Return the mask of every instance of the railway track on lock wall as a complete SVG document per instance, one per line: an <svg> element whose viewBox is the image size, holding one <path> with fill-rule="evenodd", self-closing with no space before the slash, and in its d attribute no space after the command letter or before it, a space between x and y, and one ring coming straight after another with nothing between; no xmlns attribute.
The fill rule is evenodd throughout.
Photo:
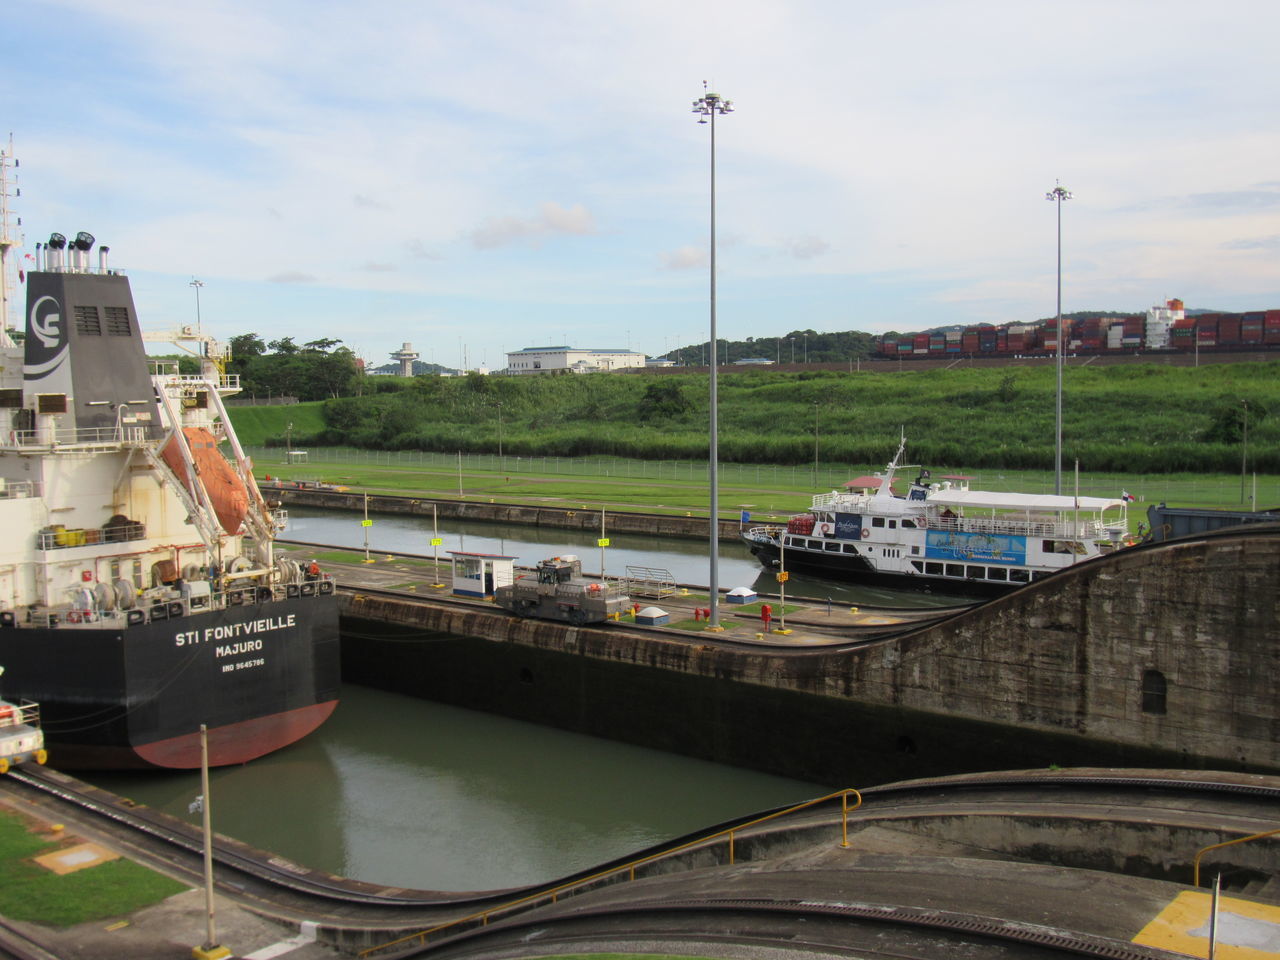
<svg viewBox="0 0 1280 960"><path fill-rule="evenodd" d="M717 648L759 651L765 649L782 653L801 653L815 649L827 651L856 647L934 625L973 608L976 603L944 607L913 608L858 606L860 612L899 621L891 624L862 625L847 622L826 624L820 618L845 609L849 604L832 604L826 598L788 597L788 603L812 605L815 609L802 616L791 615L794 625L803 632L823 639L822 643L801 647L760 639L736 639L731 635L692 631L686 632L628 622L619 624L619 628L673 640L683 640ZM432 578L424 574L418 584L406 585L402 574L389 579L399 581L395 587L359 581L369 579L368 568L354 564L329 562L341 592L421 602L452 609L484 612L513 619L523 619L489 601L459 597L444 593L418 593L416 587L429 587ZM331 544L281 539L281 545L317 550L350 551L347 547ZM379 555L413 562L430 561L431 555L399 552L378 551ZM693 591L705 591L706 587L693 584L675 584L677 588ZM733 606L721 605L722 615L733 616ZM612 624L589 624L593 628L614 629ZM531 573L534 568L516 567L519 572ZM671 598L671 604L680 605L680 598Z"/></svg>
<svg viewBox="0 0 1280 960"><path fill-rule="evenodd" d="M868 923L884 922L885 906L863 910L848 902L824 905L772 896L767 903L731 902L660 893L653 904L588 902L577 898L591 892L624 890L627 866L642 860L661 873L679 877L681 868L670 860L688 849L699 851L723 850L725 832L739 828L738 851L749 851L752 839L774 835L799 836L817 845L832 846L840 837L841 805L838 799L799 812L780 808L740 817L565 877L524 888L472 893L457 893L389 888L324 873L221 836L216 839L214 855L218 893L261 913L289 921L312 920L348 945L372 946L446 923L458 923L441 939L456 944L483 926L491 931L506 923L525 924L520 915L535 908L546 923L545 907L572 902L620 922L647 924L646 909L661 920L655 932L673 916L750 913L766 919L763 930L787 912ZM1163 822L1229 840L1280 826L1280 779L1229 773L1078 771L979 774L908 782L863 790L862 805L849 815L850 837L856 850L858 829L878 824L933 823L944 825L972 816L1020 818L1037 823L1059 819L1077 833L1084 822L1105 825L1105 837L1113 838L1116 823L1131 823L1141 831ZM67 823L75 831L196 886L202 881L202 840L196 827L51 769L22 767L0 779L0 796L17 809L46 821ZM1002 937L1001 929L977 930L974 925L991 919L956 914L955 923L941 925L958 936ZM896 904L893 914L922 928L940 926L935 915L910 918L910 904ZM1126 960L1127 955L1081 949L1076 936L1056 949ZM580 924L572 916L553 911L555 924ZM749 824L773 814L767 826Z"/></svg>
<svg viewBox="0 0 1280 960"><path fill-rule="evenodd" d="M621 629L631 633L641 633L675 642L682 641L704 647L774 653L781 655L800 655L816 651L829 652L850 649L893 638L909 632L934 625L969 608L954 608L889 626L879 625L869 627L850 624L828 626L807 622L797 630L822 638L821 642L798 646L790 646L765 639L737 639L727 633L687 632L629 622L587 624L586 629ZM524 619L491 603L446 596L424 596L401 589L343 585L340 579L338 592L431 604L462 610L478 610L515 620ZM576 629L567 623L563 623L565 629Z"/></svg>

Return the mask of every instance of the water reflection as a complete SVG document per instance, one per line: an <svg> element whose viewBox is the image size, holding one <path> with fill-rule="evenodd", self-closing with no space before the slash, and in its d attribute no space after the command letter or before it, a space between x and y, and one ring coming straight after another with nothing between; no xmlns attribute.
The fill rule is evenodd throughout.
<svg viewBox="0 0 1280 960"><path fill-rule="evenodd" d="M346 686L339 709L325 726L300 744L244 766L211 771L214 830L312 867L381 884L436 890L487 890L552 879L734 816L819 795L822 787L355 686ZM187 808L200 790L198 773L92 774L91 782L196 824L199 818Z"/></svg>

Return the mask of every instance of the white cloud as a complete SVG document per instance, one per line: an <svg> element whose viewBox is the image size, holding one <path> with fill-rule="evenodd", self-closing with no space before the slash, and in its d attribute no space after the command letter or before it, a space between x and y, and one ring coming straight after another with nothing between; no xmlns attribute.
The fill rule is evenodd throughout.
<svg viewBox="0 0 1280 960"><path fill-rule="evenodd" d="M594 221L589 211L581 203L565 208L553 202L543 203L539 212L535 216L524 218L509 216L489 218L470 234L472 243L479 249L488 249L507 245L527 239L536 239L552 235L588 235L596 232Z"/></svg>
<svg viewBox="0 0 1280 960"><path fill-rule="evenodd" d="M671 270L678 270L707 269L709 265L709 255L705 249L691 246L684 246L677 249L663 253L661 258L664 268Z"/></svg>

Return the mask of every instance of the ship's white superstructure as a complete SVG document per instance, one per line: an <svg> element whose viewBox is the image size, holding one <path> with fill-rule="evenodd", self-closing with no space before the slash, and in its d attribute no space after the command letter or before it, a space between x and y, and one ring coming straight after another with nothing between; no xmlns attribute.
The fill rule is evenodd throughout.
<svg viewBox="0 0 1280 960"><path fill-rule="evenodd" d="M786 526L756 526L743 533L753 552L767 564L803 568L830 576L875 581L946 585L989 591L1018 586L1078 562L1118 548L1127 534L1126 499L1004 493L971 490L965 477L950 477L931 484L928 471L922 471L903 497L892 492L895 472L914 468L899 464L905 440L874 493L834 492L814 496L810 512L790 519Z"/></svg>

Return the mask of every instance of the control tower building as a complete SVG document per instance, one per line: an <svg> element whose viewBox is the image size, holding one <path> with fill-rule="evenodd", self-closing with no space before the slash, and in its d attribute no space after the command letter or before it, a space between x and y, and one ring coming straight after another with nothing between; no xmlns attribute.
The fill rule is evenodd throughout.
<svg viewBox="0 0 1280 960"><path fill-rule="evenodd" d="M392 359L399 362L400 366L399 376L408 377L413 376L413 371L412 366L414 361L421 357L419 353L413 350L411 342L405 342L400 350L395 352L390 355Z"/></svg>

